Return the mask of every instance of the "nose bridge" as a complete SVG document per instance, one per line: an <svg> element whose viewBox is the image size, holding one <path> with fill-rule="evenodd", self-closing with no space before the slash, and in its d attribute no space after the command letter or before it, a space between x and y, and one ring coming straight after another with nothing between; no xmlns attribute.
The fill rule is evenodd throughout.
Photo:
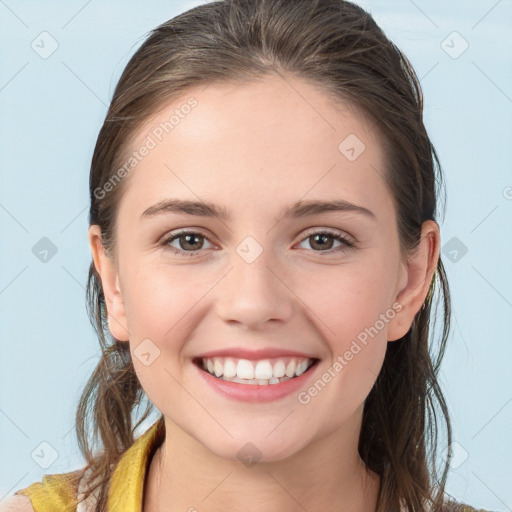
<svg viewBox="0 0 512 512"><path fill-rule="evenodd" d="M293 308L293 295L288 288L282 281L278 265L271 249L265 248L252 236L248 236L237 246L230 262L230 270L223 280L216 297L217 309L218 313L224 321L234 321L244 324L253 328L270 320L285 320L291 315Z"/></svg>

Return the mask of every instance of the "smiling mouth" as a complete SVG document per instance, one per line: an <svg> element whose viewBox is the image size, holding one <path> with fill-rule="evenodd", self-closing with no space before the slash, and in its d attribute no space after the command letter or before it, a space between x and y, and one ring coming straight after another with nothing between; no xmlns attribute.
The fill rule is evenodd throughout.
<svg viewBox="0 0 512 512"><path fill-rule="evenodd" d="M242 384L263 385L272 385L294 379L310 371L320 360L316 358L298 358L294 357L280 358L258 361L256 365L252 361L240 359L219 357L220 358L195 358L191 361L201 370L220 380Z"/></svg>

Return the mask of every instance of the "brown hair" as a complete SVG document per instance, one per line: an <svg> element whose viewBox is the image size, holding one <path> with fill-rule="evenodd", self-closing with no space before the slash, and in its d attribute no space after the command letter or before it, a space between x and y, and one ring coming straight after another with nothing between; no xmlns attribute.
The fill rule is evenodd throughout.
<svg viewBox="0 0 512 512"><path fill-rule="evenodd" d="M375 122L386 149L386 178L395 202L402 255L406 257L418 244L423 221L437 217L437 187L442 184L439 160L424 127L422 91L418 79L407 58L385 35L369 14L355 4L340 0L221 0L207 3L184 12L153 30L128 63L118 83L95 147L90 174L90 224L100 225L105 251L115 258L115 232L117 205L127 182L125 177L107 193L105 185L121 166L130 142L144 122L166 104L196 85L228 81L241 83L273 73L293 75L321 87L331 97L358 107ZM434 511L443 510L445 484L451 453L451 429L448 411L437 377L450 327L450 301L448 283L440 257L427 297L405 337L388 345L382 369L365 402L359 446L360 455L368 467L381 477L378 510L396 512L402 505L409 511L423 511L427 500ZM102 352L101 360L87 383L79 402L76 417L76 430L80 449L100 486L96 512L105 511L112 466L134 441L134 431L149 415L153 407L150 402L135 427L132 415L145 396L134 370L127 344L113 339L108 329L105 303L100 278L91 262L87 292L88 312L99 338ZM447 427L448 456L440 479L436 467L437 432L436 401ZM439 337L437 355L429 346L430 320L439 302L442 309L442 332ZM95 440L101 440L102 450L95 453L86 433L91 422Z"/></svg>

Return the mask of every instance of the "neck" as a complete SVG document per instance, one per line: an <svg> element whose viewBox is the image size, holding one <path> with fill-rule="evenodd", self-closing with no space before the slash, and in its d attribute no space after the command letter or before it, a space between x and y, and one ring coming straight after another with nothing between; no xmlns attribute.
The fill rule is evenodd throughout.
<svg viewBox="0 0 512 512"><path fill-rule="evenodd" d="M143 512L182 512L186 511L217 512L228 510L251 512L266 510L279 510L283 512L324 512L332 510L339 512L375 512L381 478L365 466L357 451L358 430L347 436L338 431L311 443L286 459L247 466L238 461L217 456L166 418L166 439L152 457L145 487Z"/></svg>

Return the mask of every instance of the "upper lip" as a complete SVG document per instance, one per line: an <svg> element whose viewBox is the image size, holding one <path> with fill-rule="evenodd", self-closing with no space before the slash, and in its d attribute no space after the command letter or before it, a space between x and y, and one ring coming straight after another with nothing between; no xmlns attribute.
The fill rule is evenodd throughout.
<svg viewBox="0 0 512 512"><path fill-rule="evenodd" d="M199 358L230 357L238 359L255 360L284 357L295 357L313 359L317 359L316 357L303 353L291 350L280 349L273 347L266 348L254 350L243 348L228 348L206 352L195 357Z"/></svg>

